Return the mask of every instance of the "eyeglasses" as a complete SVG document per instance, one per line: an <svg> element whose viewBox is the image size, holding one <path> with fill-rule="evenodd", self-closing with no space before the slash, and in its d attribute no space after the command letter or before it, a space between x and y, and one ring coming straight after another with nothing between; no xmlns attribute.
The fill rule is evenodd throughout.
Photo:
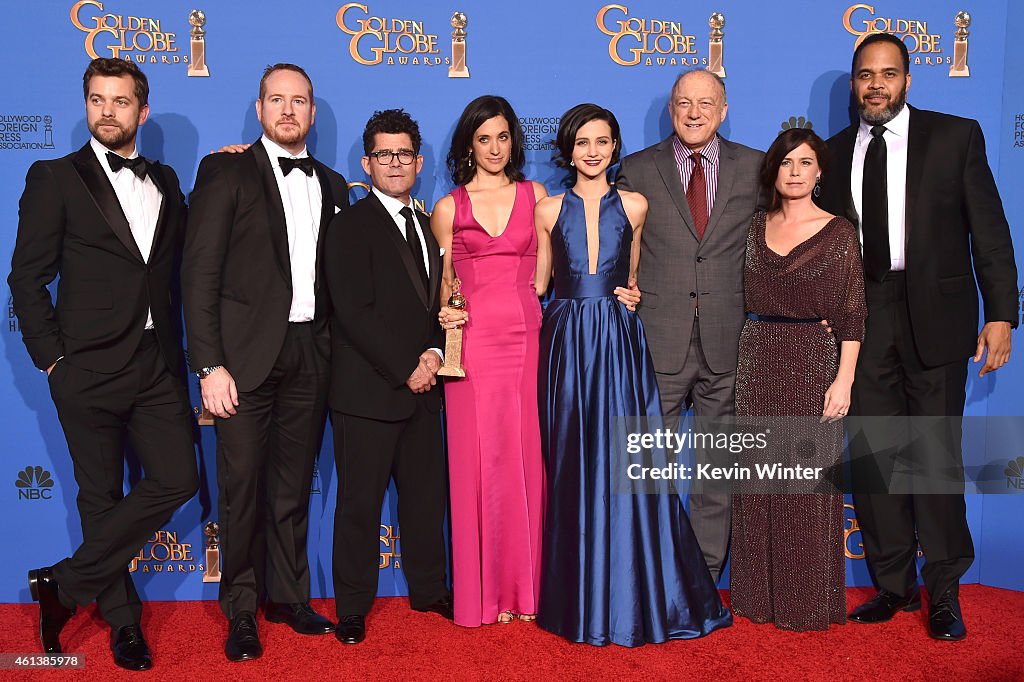
<svg viewBox="0 0 1024 682"><path fill-rule="evenodd" d="M368 156L376 158L377 162L382 165L390 165L394 157L397 157L402 165L408 165L414 162L417 155L414 151L406 149L402 149L397 151L387 150L381 150L369 153Z"/></svg>

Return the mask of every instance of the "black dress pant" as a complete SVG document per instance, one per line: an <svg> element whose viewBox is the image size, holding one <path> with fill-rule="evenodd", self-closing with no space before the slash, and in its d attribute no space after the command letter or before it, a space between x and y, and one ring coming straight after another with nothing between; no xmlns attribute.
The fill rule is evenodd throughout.
<svg viewBox="0 0 1024 682"><path fill-rule="evenodd" d="M903 272L888 274L883 282L866 282L868 314L865 338L859 357L852 394L850 429L850 447L855 506L867 560L879 588L904 596L917 585L916 558L918 542L926 559L921 574L932 598L958 588L959 580L973 562L974 548L967 523L963 491L962 422L968 359L930 368L920 361L912 335Z"/></svg>
<svg viewBox="0 0 1024 682"><path fill-rule="evenodd" d="M304 603L311 597L307 545L309 498L313 471L325 426L329 341L317 337L313 323L290 323L279 356L265 381L253 391L240 392L236 415L216 421L217 439L218 520L221 531L221 577L219 597L221 609L229 619L245 611L255 613L264 594L270 601L280 603Z"/></svg>
<svg viewBox="0 0 1024 682"><path fill-rule="evenodd" d="M414 608L425 607L448 595L445 579L446 553L443 534L447 492L439 415L425 407L424 401L417 400L417 409L409 419L397 422L387 422L333 412L336 463L339 481L339 492L334 527L333 570L337 616L364 615L371 609L377 591L379 568L381 508L390 478L394 476L397 490L402 566L408 583L410 604Z"/></svg>
<svg viewBox="0 0 1024 682"><path fill-rule="evenodd" d="M139 622L142 607L127 566L143 546L198 489L198 476L193 438L192 413L184 384L168 370L154 332L146 332L128 365L114 374L102 374L74 366L72 358L59 361L48 376L51 394L67 440L78 488L77 500L84 540L71 556L53 567L61 591L83 606L95 600L105 621L114 629ZM143 469L143 477L126 496L123 492L125 446L130 443Z"/></svg>

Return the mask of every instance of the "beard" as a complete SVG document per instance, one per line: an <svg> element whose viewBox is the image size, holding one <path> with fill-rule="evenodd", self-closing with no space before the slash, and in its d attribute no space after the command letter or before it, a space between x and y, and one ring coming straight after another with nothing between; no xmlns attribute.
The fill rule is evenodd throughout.
<svg viewBox="0 0 1024 682"><path fill-rule="evenodd" d="M108 149L118 149L123 147L133 140L137 131L137 126L128 129L116 122L103 122L101 121L89 126L90 133ZM109 123L113 125L99 125L102 123Z"/></svg>
<svg viewBox="0 0 1024 682"><path fill-rule="evenodd" d="M863 102L863 97L858 103L858 111L863 120L872 125L885 125L896 117L903 109L906 104L907 87L904 85L893 101L891 98L888 105L879 110L867 110Z"/></svg>
<svg viewBox="0 0 1024 682"><path fill-rule="evenodd" d="M280 120L269 128L265 127L264 131L269 139L279 145L293 145L301 143L305 140L308 130L304 130L298 122L292 119ZM293 125L289 127L280 127L281 122L288 122Z"/></svg>

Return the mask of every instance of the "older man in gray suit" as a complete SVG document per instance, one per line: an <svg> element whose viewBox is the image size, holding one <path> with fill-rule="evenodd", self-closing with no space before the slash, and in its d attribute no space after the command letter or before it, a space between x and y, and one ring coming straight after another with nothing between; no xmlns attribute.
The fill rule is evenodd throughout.
<svg viewBox="0 0 1024 682"><path fill-rule="evenodd" d="M673 85L668 106L674 130L670 137L622 160L616 186L642 193L649 201L649 211L643 233L639 277L642 300L639 310L655 366L664 416L677 418L691 401L697 417L733 416L738 340L744 321L743 269L747 231L758 202L758 175L764 153L720 138L716 132L728 113L724 81L704 69L682 72ZM728 492L710 491L690 496L691 523L713 577L717 581L727 555L730 526L730 500Z"/></svg>

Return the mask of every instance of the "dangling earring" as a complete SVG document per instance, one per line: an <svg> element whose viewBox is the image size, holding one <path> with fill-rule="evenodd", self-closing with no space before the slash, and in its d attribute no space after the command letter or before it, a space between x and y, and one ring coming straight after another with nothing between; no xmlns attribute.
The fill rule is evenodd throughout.
<svg viewBox="0 0 1024 682"><path fill-rule="evenodd" d="M575 167L574 160L570 160L570 164L569 162L570 167Z"/></svg>
<svg viewBox="0 0 1024 682"><path fill-rule="evenodd" d="M472 168L474 164L473 165L473 160L472 156L468 156L466 162L468 168Z"/></svg>
<svg viewBox="0 0 1024 682"><path fill-rule="evenodd" d="M820 197L821 192L820 177L819 175L816 179L816 183L812 191L813 196L816 198Z"/></svg>

